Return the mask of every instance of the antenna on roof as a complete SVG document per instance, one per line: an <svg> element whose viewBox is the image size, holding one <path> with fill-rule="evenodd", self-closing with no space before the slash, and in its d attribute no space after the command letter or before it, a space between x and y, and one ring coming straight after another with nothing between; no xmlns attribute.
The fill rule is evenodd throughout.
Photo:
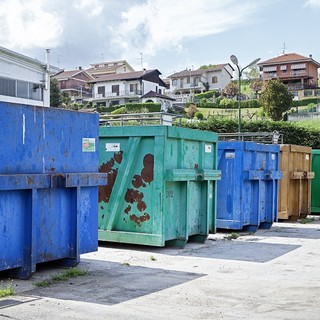
<svg viewBox="0 0 320 320"><path fill-rule="evenodd" d="M286 46L285 42L283 45L282 55L283 54L285 54Z"/></svg>
<svg viewBox="0 0 320 320"><path fill-rule="evenodd" d="M140 58L141 68L143 71L143 53L140 53Z"/></svg>
<svg viewBox="0 0 320 320"><path fill-rule="evenodd" d="M104 60L104 55L105 54L101 53L102 63Z"/></svg>

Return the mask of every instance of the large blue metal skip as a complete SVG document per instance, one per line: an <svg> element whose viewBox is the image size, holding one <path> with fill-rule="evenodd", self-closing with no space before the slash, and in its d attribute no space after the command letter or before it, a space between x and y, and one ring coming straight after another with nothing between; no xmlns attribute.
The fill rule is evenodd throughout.
<svg viewBox="0 0 320 320"><path fill-rule="evenodd" d="M238 230L245 229L251 231L255 231L258 227L265 228L270 228L273 222L277 219L278 201L278 180L282 178L279 169L279 161L280 147L277 145L267 145L251 142L230 141L230 142L218 142L218 169L221 170L222 178L217 184L217 228Z"/></svg>
<svg viewBox="0 0 320 320"><path fill-rule="evenodd" d="M97 234L97 214L98 186L106 183L106 178L104 174L98 173L98 150L96 146L98 142L98 115L82 113L52 108L44 108L4 103L0 103L0 171L0 271L10 270L12 277L29 278L35 270L38 263L56 260L67 266L73 266L77 264L81 253L96 251L98 243Z"/></svg>

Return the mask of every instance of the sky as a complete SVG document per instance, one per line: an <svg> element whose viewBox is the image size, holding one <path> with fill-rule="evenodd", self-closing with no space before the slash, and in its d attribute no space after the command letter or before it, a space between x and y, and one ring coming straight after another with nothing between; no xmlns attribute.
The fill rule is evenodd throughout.
<svg viewBox="0 0 320 320"><path fill-rule="evenodd" d="M320 0L137 0L0 0L0 46L45 62L45 49L50 48L50 64L62 69L73 70L79 67L87 68L92 64L104 61L126 60L135 70L150 69L158 69L164 78L176 72L186 69L196 69L203 65L226 63L230 63L230 55L236 55L241 67L260 57L262 61L276 57L283 53L296 53L307 57L311 54L316 61L320 62L320 43L318 37L320 10Z"/></svg>

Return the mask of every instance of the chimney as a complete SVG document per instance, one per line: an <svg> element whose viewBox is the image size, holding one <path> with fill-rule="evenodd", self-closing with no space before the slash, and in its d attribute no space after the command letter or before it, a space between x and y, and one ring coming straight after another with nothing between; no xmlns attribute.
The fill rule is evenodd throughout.
<svg viewBox="0 0 320 320"><path fill-rule="evenodd" d="M82 70L82 68L83 67L79 66L79 70Z"/></svg>
<svg viewBox="0 0 320 320"><path fill-rule="evenodd" d="M309 54L309 58L312 59L312 54Z"/></svg>

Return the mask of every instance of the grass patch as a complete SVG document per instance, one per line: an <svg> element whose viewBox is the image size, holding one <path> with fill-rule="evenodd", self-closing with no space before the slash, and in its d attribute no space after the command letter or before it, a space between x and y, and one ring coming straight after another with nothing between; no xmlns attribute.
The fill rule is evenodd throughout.
<svg viewBox="0 0 320 320"><path fill-rule="evenodd" d="M5 298L3 297L11 296L15 294L15 292L13 288L12 282L7 284L3 289L2 286L2 282L1 280L0 287L0 298Z"/></svg>
<svg viewBox="0 0 320 320"><path fill-rule="evenodd" d="M239 236L239 234L234 232L233 232L229 235L224 237L229 240L234 240L238 238Z"/></svg>
<svg viewBox="0 0 320 320"><path fill-rule="evenodd" d="M52 276L50 279L45 280L34 283L35 286L40 287L47 287L55 283L56 282L65 281L71 278L75 278L80 276L84 276L88 274L89 273L85 270L80 269L76 268L71 268L61 274Z"/></svg>
<svg viewBox="0 0 320 320"><path fill-rule="evenodd" d="M300 222L302 224L312 223L315 219L313 218L304 218L306 219L301 219Z"/></svg>
<svg viewBox="0 0 320 320"><path fill-rule="evenodd" d="M150 260L152 261L156 261L157 260L154 256L150 256Z"/></svg>

